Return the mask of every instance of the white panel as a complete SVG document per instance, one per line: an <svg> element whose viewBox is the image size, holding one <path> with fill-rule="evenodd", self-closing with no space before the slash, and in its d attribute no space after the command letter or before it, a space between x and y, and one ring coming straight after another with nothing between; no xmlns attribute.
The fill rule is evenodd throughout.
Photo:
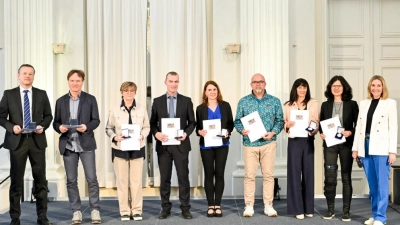
<svg viewBox="0 0 400 225"><path fill-rule="evenodd" d="M365 91L365 86L364 88L363 82L364 68L359 66L345 66L341 67L330 67L329 72L329 78L330 78L336 75L340 75L344 77L353 89L353 100L354 100L358 101L364 99L363 95Z"/></svg>
<svg viewBox="0 0 400 225"><path fill-rule="evenodd" d="M382 60L389 59L391 60L396 59L400 59L400 44L381 44L381 58Z"/></svg>
<svg viewBox="0 0 400 225"><path fill-rule="evenodd" d="M364 46L363 44L357 45L337 45L331 44L329 50L330 60L336 61L341 60L363 60L364 58Z"/></svg>
<svg viewBox="0 0 400 225"><path fill-rule="evenodd" d="M400 1L398 0L380 0L380 25L381 37L400 37L400 15L399 11L400 7Z"/></svg>
<svg viewBox="0 0 400 225"><path fill-rule="evenodd" d="M364 1L358 0L329 0L329 17L330 37L363 37L363 26L364 22L363 11L363 7Z"/></svg>

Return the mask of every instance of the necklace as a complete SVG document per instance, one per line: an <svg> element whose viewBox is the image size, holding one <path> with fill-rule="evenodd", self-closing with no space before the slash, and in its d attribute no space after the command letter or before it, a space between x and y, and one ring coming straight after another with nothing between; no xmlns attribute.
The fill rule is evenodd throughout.
<svg viewBox="0 0 400 225"><path fill-rule="evenodd" d="M343 102L341 102L338 110L336 106L338 104L334 103L334 107L335 113L334 117L339 117L339 115Z"/></svg>

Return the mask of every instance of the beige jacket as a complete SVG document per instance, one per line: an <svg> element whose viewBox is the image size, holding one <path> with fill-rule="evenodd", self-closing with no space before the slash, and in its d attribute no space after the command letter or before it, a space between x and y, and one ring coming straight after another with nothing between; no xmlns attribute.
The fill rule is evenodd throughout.
<svg viewBox="0 0 400 225"><path fill-rule="evenodd" d="M316 128L312 133L312 135L315 135L317 132L319 128L319 107L318 103L316 99L311 98L307 104L307 109L309 112L310 113L308 122L310 123L311 119L312 120L317 123L317 127ZM284 118L285 124L284 129L285 131L288 135L290 137L289 129L286 128L286 124L289 120L290 122L290 111L293 110L298 110L298 106L297 105L295 101L293 105L289 105L288 103L284 105Z"/></svg>
<svg viewBox="0 0 400 225"><path fill-rule="evenodd" d="M115 136L121 133L121 124L127 124L129 120L129 114L127 110L122 106L117 106L109 111L109 115L106 127L106 133L110 139L111 143L111 147L115 149L120 149L120 142L116 143L112 141ZM149 133L150 129L149 120L146 108L141 105L136 103L136 107L133 108L131 112L132 123L140 125L142 138L141 147L144 147L146 138Z"/></svg>

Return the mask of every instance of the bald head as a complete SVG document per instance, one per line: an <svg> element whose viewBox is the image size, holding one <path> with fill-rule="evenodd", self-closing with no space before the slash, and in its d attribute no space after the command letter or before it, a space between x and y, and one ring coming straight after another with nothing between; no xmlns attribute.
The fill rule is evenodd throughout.
<svg viewBox="0 0 400 225"><path fill-rule="evenodd" d="M251 85L253 92L257 95L261 95L265 92L264 91L266 84L265 79L263 75L259 73L257 73L253 75L251 79Z"/></svg>

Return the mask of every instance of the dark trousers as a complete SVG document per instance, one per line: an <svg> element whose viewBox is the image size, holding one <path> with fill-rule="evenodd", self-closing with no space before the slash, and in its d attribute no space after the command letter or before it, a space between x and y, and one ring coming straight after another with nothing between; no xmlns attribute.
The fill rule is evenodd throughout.
<svg viewBox="0 0 400 225"><path fill-rule="evenodd" d="M14 150L10 150L10 162L11 166L10 171L11 184L9 192L10 210L9 212L12 219L20 218L21 212L20 202L23 191L24 174L27 160L29 158L32 170L32 174L34 179L36 202L36 209L38 217L41 216L46 216L47 212L47 195L46 168L45 149L39 149L36 145L32 137L22 137L18 147Z"/></svg>
<svg viewBox="0 0 400 225"><path fill-rule="evenodd" d="M224 190L224 174L229 148L229 146L224 146L222 147L216 147L211 149L205 150L200 150L201 154L205 176L204 181L205 187L205 191L209 207L210 206L220 206L221 204L222 195ZM213 182L215 177L215 183Z"/></svg>
<svg viewBox="0 0 400 225"><path fill-rule="evenodd" d="M175 165L178 178L179 190L179 199L181 204L180 207L182 211L189 210L191 206L190 203L190 189L189 174L189 170L188 166L189 162L188 155L189 157L189 152L183 153L179 150L177 146L170 145L172 146L163 146L159 152L157 151L160 174L160 192L162 209L165 211L170 211L172 207L170 200L171 183L172 169L172 162Z"/></svg>
<svg viewBox="0 0 400 225"><path fill-rule="evenodd" d="M77 211L81 211L81 199L79 193L77 180L78 178L78 163L80 158L82 163L85 175L86 180L88 183L89 196L89 200L90 210L95 210L93 209L100 210L99 201L99 186L96 173L95 150L91 151L78 152L74 152L66 149L63 156L64 165L67 177L67 189L69 201L73 212Z"/></svg>
<svg viewBox="0 0 400 225"><path fill-rule="evenodd" d="M348 147L343 144L339 144L331 147L324 148L325 179L324 194L328 202L334 203L335 195L336 197L337 173L337 167L338 169L337 160L339 156L341 175L343 187L342 194L343 192L343 210L349 212L350 208L352 193L353 190L352 185L351 177L353 161L351 147Z"/></svg>
<svg viewBox="0 0 400 225"><path fill-rule="evenodd" d="M288 150L287 157L288 161L287 168L287 210L288 214L296 215L303 214L314 214L314 137L310 137L306 138L288 138Z"/></svg>

